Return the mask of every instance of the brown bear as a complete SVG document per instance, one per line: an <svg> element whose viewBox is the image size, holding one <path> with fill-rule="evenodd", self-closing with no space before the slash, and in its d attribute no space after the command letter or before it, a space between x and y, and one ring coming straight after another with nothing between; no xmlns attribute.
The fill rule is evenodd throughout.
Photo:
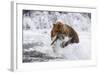
<svg viewBox="0 0 100 73"><path fill-rule="evenodd" d="M54 22L53 27L51 31L51 38L52 42L51 45L53 45L57 40L58 39L64 39L64 41L62 41L62 43L61 47L63 47L63 48L69 44L75 43L79 43L79 39L78 35L74 29L70 26L59 21L55 23ZM66 38L69 38L67 41Z"/></svg>

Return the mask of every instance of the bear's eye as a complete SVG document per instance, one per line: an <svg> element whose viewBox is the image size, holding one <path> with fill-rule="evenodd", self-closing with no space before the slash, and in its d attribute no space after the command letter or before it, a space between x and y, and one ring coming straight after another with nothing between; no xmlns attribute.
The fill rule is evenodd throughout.
<svg viewBox="0 0 100 73"><path fill-rule="evenodd" d="M56 30L55 33L56 31L56 33L60 31Z"/></svg>

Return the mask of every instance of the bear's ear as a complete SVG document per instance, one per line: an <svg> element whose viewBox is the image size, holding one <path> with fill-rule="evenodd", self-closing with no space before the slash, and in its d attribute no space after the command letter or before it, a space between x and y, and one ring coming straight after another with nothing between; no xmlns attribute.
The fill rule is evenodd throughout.
<svg viewBox="0 0 100 73"><path fill-rule="evenodd" d="M57 24L53 23L53 27L54 26Z"/></svg>

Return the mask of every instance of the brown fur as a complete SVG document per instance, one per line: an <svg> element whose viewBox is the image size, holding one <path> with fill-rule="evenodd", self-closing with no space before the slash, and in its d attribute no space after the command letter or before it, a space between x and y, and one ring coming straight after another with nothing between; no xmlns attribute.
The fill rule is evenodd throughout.
<svg viewBox="0 0 100 73"><path fill-rule="evenodd" d="M79 43L79 39L78 35L74 29L68 25L64 25L64 24L60 22L55 22L57 23L53 24L53 27L51 31L51 40L54 42L50 45L54 45L52 44L59 38L57 36L60 34L62 34L62 36L71 38L69 41L64 44L62 43L63 48L64 47L71 43ZM56 38L53 40L53 39L55 36Z"/></svg>

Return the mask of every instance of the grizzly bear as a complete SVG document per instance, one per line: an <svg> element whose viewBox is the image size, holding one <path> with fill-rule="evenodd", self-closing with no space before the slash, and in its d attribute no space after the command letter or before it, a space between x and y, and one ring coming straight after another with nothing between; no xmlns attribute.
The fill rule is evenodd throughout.
<svg viewBox="0 0 100 73"><path fill-rule="evenodd" d="M63 46L63 48L69 44L75 43L79 43L79 39L78 35L74 29L70 26L59 21L55 23L54 22L53 27L51 31L51 38L52 42L51 45L53 45L58 39L63 40L65 41L62 41L61 46L62 48ZM69 39L66 39L67 38Z"/></svg>

